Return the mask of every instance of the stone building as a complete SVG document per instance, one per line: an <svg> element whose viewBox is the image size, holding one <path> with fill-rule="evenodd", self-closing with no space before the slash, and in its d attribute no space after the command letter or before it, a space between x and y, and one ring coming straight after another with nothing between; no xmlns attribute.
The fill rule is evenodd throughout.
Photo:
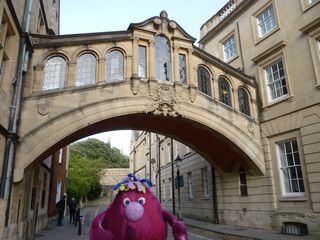
<svg viewBox="0 0 320 240"><path fill-rule="evenodd" d="M23 190L29 194L27 198L20 196L16 199L12 200L12 177L16 147L20 140L18 135L20 117L23 86L27 74L28 58L32 53L32 40L29 33L54 34L59 34L59 0L0 0L0 17L1 21L0 32L0 118L0 172L1 176L0 205L0 239L8 238L13 239L17 234L21 236L27 231L35 233L36 229L33 221L36 219L33 214L37 208L37 200L39 204L38 212L39 222L42 222L42 215L47 213L47 203L39 201L40 188L43 195L47 196L49 188L50 172L44 164L39 163L29 167L26 171L28 177L29 188ZM9 218L13 211L19 218L24 219L25 223L21 224L19 220L10 225ZM33 216L31 221L26 226L27 216Z"/></svg>
<svg viewBox="0 0 320 240"><path fill-rule="evenodd" d="M171 163L178 154L183 160L179 171L184 177L184 186L181 190L181 210L183 215L231 225L271 229L289 234L304 234L307 230L313 234L319 234L320 216L320 98L319 90L320 74L320 0L303 0L297 1L279 0L229 0L225 6L201 26L200 48L246 74L254 76L257 84L259 115L258 119L261 130L261 144L264 154L265 175L253 177L246 167L240 165L234 165L231 172L226 173L212 166L202 157L191 149L174 141L172 147L170 138L147 132L135 132L132 145L132 168L138 174L152 178L159 196L166 207L173 209L171 198L175 197L175 211L177 211L177 190L172 191L173 180L176 176L176 165ZM237 105L244 115L251 117L252 111L245 102L254 102L250 95L246 94L246 88L239 88L226 78L213 76L212 85L218 87L216 98L227 107L233 108ZM223 155L219 160L224 161Z"/></svg>

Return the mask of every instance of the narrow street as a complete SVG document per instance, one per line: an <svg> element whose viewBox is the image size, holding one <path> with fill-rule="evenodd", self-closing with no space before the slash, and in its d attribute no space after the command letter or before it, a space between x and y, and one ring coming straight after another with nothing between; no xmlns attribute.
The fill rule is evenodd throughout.
<svg viewBox="0 0 320 240"><path fill-rule="evenodd" d="M89 235L90 225L96 215L97 215L106 209L106 205L92 205L81 209L81 214L83 221L82 230L82 234L78 236L78 227L72 226L74 225L69 224L69 216L67 215L64 219L64 225L61 227L57 227L55 222L51 223L45 230L36 236L35 240L57 240L66 239L70 240L77 239L84 239L89 240ZM233 237L215 233L214 232L206 231L196 228L187 226L188 232L189 240L231 240L242 239L237 237ZM168 240L173 240L173 238L170 227L168 227ZM243 238L244 239L248 238Z"/></svg>

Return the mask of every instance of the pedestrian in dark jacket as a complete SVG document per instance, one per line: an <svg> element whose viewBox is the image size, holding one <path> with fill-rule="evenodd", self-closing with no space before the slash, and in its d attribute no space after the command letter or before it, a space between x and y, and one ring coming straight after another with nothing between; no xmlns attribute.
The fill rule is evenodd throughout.
<svg viewBox="0 0 320 240"><path fill-rule="evenodd" d="M58 208L58 220L57 224L58 226L62 226L63 216L64 216L65 202L66 196L64 195L61 200L56 203L56 207Z"/></svg>
<svg viewBox="0 0 320 240"><path fill-rule="evenodd" d="M77 204L76 203L75 198L72 198L69 203L69 207L70 219L70 224L74 224L75 222L75 217Z"/></svg>

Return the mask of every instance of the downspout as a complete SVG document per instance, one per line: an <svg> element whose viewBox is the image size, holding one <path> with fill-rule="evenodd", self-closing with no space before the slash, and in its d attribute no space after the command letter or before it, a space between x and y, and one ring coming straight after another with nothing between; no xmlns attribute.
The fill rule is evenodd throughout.
<svg viewBox="0 0 320 240"><path fill-rule="evenodd" d="M20 37L19 54L19 58L16 81L15 90L13 97L11 109L10 118L9 132L16 135L18 131L18 125L20 114L22 96L23 88L23 76L26 71L23 66L27 66L29 54L29 50L27 50L27 46L25 37L28 37L32 7L33 0L27 0L24 13L23 26L23 30L24 34ZM6 150L4 158L4 165L0 192L1 198L8 202L7 203L5 218L5 226L8 226L9 217L10 209L10 204L12 184L14 164L16 148L16 141L8 137L7 141ZM7 0L8 4L12 4L10 0Z"/></svg>
<svg viewBox="0 0 320 240"><path fill-rule="evenodd" d="M160 138L158 134L156 134L158 145L158 160L157 158L158 162L158 188L159 192L158 190L159 195L158 196L160 202L160 204L162 200L161 196L162 198L161 194L162 196L161 189L161 168L160 153Z"/></svg>
<svg viewBox="0 0 320 240"><path fill-rule="evenodd" d="M212 186L213 202L213 214L214 224L219 224L218 206L217 199L217 195L216 182L215 169L212 165L211 169L212 177Z"/></svg>
<svg viewBox="0 0 320 240"><path fill-rule="evenodd" d="M241 43L241 39L239 26L239 22L237 20L236 25L237 23L236 27L237 25L237 31L239 43L239 48L241 60L242 68L243 73L245 73L245 69L243 55Z"/></svg>
<svg viewBox="0 0 320 240"><path fill-rule="evenodd" d="M149 132L149 178L151 182L152 178L152 174L151 167L152 169L151 159L152 161L151 152L151 132Z"/></svg>
<svg viewBox="0 0 320 240"><path fill-rule="evenodd" d="M171 177L172 181L171 188L172 186L171 192L172 190L172 203L173 213L175 216L175 190L173 182L174 183L173 179L174 181L174 167L173 150L173 140L171 137Z"/></svg>

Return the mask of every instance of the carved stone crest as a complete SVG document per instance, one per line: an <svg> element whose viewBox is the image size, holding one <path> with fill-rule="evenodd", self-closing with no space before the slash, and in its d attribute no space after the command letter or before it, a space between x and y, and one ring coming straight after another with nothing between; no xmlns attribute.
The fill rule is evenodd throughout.
<svg viewBox="0 0 320 240"><path fill-rule="evenodd" d="M138 94L140 85L140 79L137 75L133 75L131 78L131 89L133 94L136 95Z"/></svg>
<svg viewBox="0 0 320 240"><path fill-rule="evenodd" d="M38 110L39 114L43 116L47 114L48 114L48 108L46 104L39 104L38 106Z"/></svg>
<svg viewBox="0 0 320 240"><path fill-rule="evenodd" d="M191 85L190 87L189 85L189 90L190 100L192 103L196 100L197 92L197 87L193 85Z"/></svg>
<svg viewBox="0 0 320 240"><path fill-rule="evenodd" d="M147 108L147 113L151 112L155 115L161 115L174 117L181 116L183 115L180 112L180 107L176 99L174 90L173 86L165 85L159 85L155 82L151 81L149 83L149 89L150 103L148 107Z"/></svg>

